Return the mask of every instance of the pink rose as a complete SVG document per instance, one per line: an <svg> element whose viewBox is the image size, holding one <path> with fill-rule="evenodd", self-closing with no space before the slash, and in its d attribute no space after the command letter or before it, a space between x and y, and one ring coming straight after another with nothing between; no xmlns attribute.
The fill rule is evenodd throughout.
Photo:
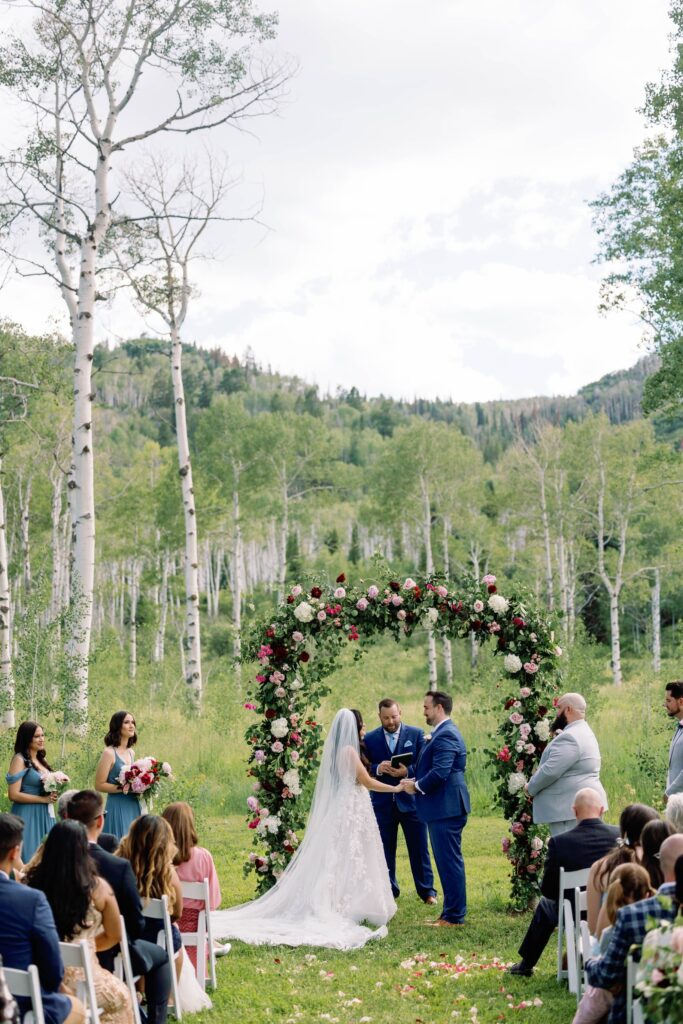
<svg viewBox="0 0 683 1024"><path fill-rule="evenodd" d="M516 763L515 767L517 772L523 772L525 766L524 763L523 759L519 759Z"/></svg>
<svg viewBox="0 0 683 1024"><path fill-rule="evenodd" d="M248 808L253 812L257 811L259 806L259 802L257 798L253 796L249 796L246 801Z"/></svg>
<svg viewBox="0 0 683 1024"><path fill-rule="evenodd" d="M501 628L497 622L492 622L489 627L489 632L492 634L496 634L500 632Z"/></svg>
<svg viewBox="0 0 683 1024"><path fill-rule="evenodd" d="M537 873L537 865L535 864L528 864L526 869L528 873L533 874Z"/></svg>
<svg viewBox="0 0 683 1024"><path fill-rule="evenodd" d="M528 737L531 731L531 725L525 722L519 726L521 738L525 739Z"/></svg>
<svg viewBox="0 0 683 1024"><path fill-rule="evenodd" d="M277 739L271 746L271 750L275 753L281 753L284 749L282 742Z"/></svg>
<svg viewBox="0 0 683 1024"><path fill-rule="evenodd" d="M369 598L374 599L379 595L379 590L376 585L371 585L368 589L367 593Z"/></svg>
<svg viewBox="0 0 683 1024"><path fill-rule="evenodd" d="M286 690L282 687L277 687L275 691L275 695L279 698L282 698L286 696Z"/></svg>
<svg viewBox="0 0 683 1024"><path fill-rule="evenodd" d="M525 752L530 755L536 754L536 746L532 743L527 743L524 748Z"/></svg>
<svg viewBox="0 0 683 1024"><path fill-rule="evenodd" d="M146 787L144 782L142 781L142 777L137 777L132 780L131 789L134 794L140 794L144 792Z"/></svg>
<svg viewBox="0 0 683 1024"><path fill-rule="evenodd" d="M243 707L248 710L256 710L256 706L252 703L244 703Z"/></svg>
<svg viewBox="0 0 683 1024"><path fill-rule="evenodd" d="M678 927L674 928L671 934L670 943L671 948L680 954L683 954L683 925Z"/></svg>
<svg viewBox="0 0 683 1024"><path fill-rule="evenodd" d="M512 824L510 829L514 836L520 836L524 835L525 830L524 825L520 822L516 822Z"/></svg>
<svg viewBox="0 0 683 1024"><path fill-rule="evenodd" d="M356 609L362 612L366 610L368 606L369 602L366 598L362 597L357 601L356 605Z"/></svg>
<svg viewBox="0 0 683 1024"><path fill-rule="evenodd" d="M506 837L501 840L502 852L507 854L510 848L511 843L509 838Z"/></svg>
<svg viewBox="0 0 683 1024"><path fill-rule="evenodd" d="M391 602L394 607L400 607L403 603L403 598L399 595L396 594L391 597Z"/></svg>
<svg viewBox="0 0 683 1024"><path fill-rule="evenodd" d="M296 763L299 759L300 755L298 751L295 750L290 752L290 758L293 763Z"/></svg>
<svg viewBox="0 0 683 1024"><path fill-rule="evenodd" d="M538 671L539 665L535 662L531 661L524 664L524 671L528 674L534 674Z"/></svg>
<svg viewBox="0 0 683 1024"><path fill-rule="evenodd" d="M524 699L529 697L531 694L531 689L528 687L522 687L520 690L520 697Z"/></svg>
<svg viewBox="0 0 683 1024"><path fill-rule="evenodd" d="M292 640L297 644L303 642L304 638L303 634L299 631L294 631L292 634Z"/></svg>
<svg viewBox="0 0 683 1024"><path fill-rule="evenodd" d="M254 760L259 763L264 763L266 759L266 755L263 750L259 749L254 752Z"/></svg>
<svg viewBox="0 0 683 1024"><path fill-rule="evenodd" d="M334 597L338 600L343 600L346 596L346 590L342 587L337 587L334 592Z"/></svg>
<svg viewBox="0 0 683 1024"><path fill-rule="evenodd" d="M397 618L401 621L405 620L406 618L406 614L405 610L401 609L397 612Z"/></svg>
<svg viewBox="0 0 683 1024"><path fill-rule="evenodd" d="M299 596L302 592L302 587L299 585L297 585L292 588L291 593L293 597L295 597Z"/></svg>
<svg viewBox="0 0 683 1024"><path fill-rule="evenodd" d="M514 725L519 726L523 721L523 717L520 713L515 711L509 717L510 722Z"/></svg>
<svg viewBox="0 0 683 1024"><path fill-rule="evenodd" d="M495 575L491 574L487 574L482 578L482 582L487 585L491 585L496 583L497 579Z"/></svg>
<svg viewBox="0 0 683 1024"><path fill-rule="evenodd" d="M473 603L473 608L476 613L481 613L484 609L484 603L480 600L475 600L474 605Z"/></svg>
<svg viewBox="0 0 683 1024"><path fill-rule="evenodd" d="M414 590L417 585L415 581L411 578L407 578L403 585L403 590Z"/></svg>
<svg viewBox="0 0 683 1024"><path fill-rule="evenodd" d="M325 611L321 610L317 613L317 617L318 621L322 622L326 620L327 616Z"/></svg>
<svg viewBox="0 0 683 1024"><path fill-rule="evenodd" d="M292 726L296 726L300 717L298 713L293 713L290 717L290 722Z"/></svg>
<svg viewBox="0 0 683 1024"><path fill-rule="evenodd" d="M448 591L446 587L440 584L436 589L437 594L440 598L445 599L448 595Z"/></svg>

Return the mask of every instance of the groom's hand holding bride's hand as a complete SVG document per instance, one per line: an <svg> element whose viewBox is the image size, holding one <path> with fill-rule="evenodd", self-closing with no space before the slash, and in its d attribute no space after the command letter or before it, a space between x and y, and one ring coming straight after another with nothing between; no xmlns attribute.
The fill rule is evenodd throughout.
<svg viewBox="0 0 683 1024"><path fill-rule="evenodd" d="M397 788L402 791L413 794L416 792L415 780L411 778L403 778L401 782Z"/></svg>

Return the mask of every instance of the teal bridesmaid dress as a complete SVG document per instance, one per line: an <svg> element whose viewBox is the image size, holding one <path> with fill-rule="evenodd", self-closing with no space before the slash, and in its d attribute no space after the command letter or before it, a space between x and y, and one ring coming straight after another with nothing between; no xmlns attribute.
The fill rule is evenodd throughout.
<svg viewBox="0 0 683 1024"><path fill-rule="evenodd" d="M125 794L121 792L107 794L105 831L116 836L120 840L128 833L130 826L143 812L139 798L131 793ZM119 775L122 769L130 766L119 756L118 752L114 751L115 759L106 780L109 784L117 784Z"/></svg>
<svg viewBox="0 0 683 1024"><path fill-rule="evenodd" d="M20 803L14 802L11 808L11 812L24 820L22 859L25 863L30 860L47 834L55 824L55 819L50 815L49 810L50 805L43 803ZM11 784L21 780L21 792L36 796L45 796L42 786L40 773L30 764L22 770L13 774L7 773L6 778L7 783Z"/></svg>

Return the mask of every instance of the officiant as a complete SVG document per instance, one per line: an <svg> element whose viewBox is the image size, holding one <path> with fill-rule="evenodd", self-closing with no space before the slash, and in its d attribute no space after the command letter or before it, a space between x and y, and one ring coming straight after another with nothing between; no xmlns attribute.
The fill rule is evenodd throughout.
<svg viewBox="0 0 683 1024"><path fill-rule="evenodd" d="M399 897L400 890L396 876L396 856L399 824L405 837L415 887L420 898L427 904L436 904L433 872L429 853L427 825L419 821L415 807L415 795L402 792L390 794L371 792L371 798L382 841L394 897ZM396 785L409 774L410 766L414 767L421 749L425 742L422 729L402 723L400 706L392 698L385 698L378 703L380 727L367 733L364 740L367 755L371 763L369 770L371 775L390 785Z"/></svg>

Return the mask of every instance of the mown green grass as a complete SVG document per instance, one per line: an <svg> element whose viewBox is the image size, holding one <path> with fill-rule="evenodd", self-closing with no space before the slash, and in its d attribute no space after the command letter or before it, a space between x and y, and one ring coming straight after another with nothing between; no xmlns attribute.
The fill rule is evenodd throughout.
<svg viewBox="0 0 683 1024"><path fill-rule="evenodd" d="M354 1024L370 1020L375 1024L442 1024L458 1020L488 1022L522 1019L539 1023L571 1021L576 1002L555 979L555 945L550 944L533 979L514 979L494 967L459 974L427 965L431 962L453 964L459 956L468 964L489 964L495 956L508 963L519 958L516 952L530 915L512 916L506 912L507 864L500 854L501 821L493 817L472 817L463 836L468 879L468 920L464 929L431 929L424 923L438 915L418 899L413 888L405 848L401 841L398 873L402 888L398 912L389 925L389 936L359 951L345 952L309 948L251 947L235 941L229 955L218 960L218 989L214 996L214 1010L201 1016L201 1023L263 1024L264 1020L302 1024L327 1021ZM254 888L253 879L243 879L240 866L247 846L241 817L208 820L200 840L212 848L221 879L224 907L251 898ZM408 969L400 965L417 954L425 954L428 961ZM542 1005L513 1010L522 1000L541 999Z"/></svg>

